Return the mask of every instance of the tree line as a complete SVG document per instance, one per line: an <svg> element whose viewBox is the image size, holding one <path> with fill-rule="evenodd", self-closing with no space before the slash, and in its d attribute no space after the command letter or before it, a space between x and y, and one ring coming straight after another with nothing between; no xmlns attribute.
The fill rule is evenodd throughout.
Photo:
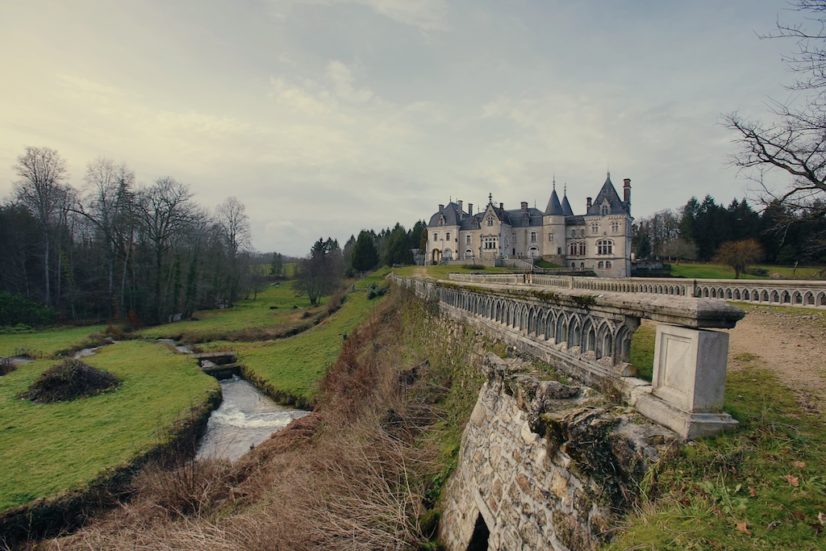
<svg viewBox="0 0 826 551"><path fill-rule="evenodd" d="M171 177L162 177L147 185L139 185L134 172L125 164L99 158L87 165L82 185L74 188L68 181L66 162L54 148L27 147L14 166L18 177L12 196L0 204L0 257L5 262L0 273L0 289L6 297L21 297L39 302L65 320L127 320L134 325L164 322L177 314L188 317L194 310L232 304L253 288L254 279L250 249L250 228L244 205L231 196L211 212L195 203L189 187Z"/></svg>
<svg viewBox="0 0 826 551"><path fill-rule="evenodd" d="M413 249L422 247L427 241L426 225L425 221L417 221L409 231L397 222L393 228L383 229L377 233L373 230L361 230L357 237L352 234L342 249L335 238L319 238L313 245L308 256L298 262L296 288L307 294L311 304L315 305L322 296L333 293L341 284L344 277L354 277L382 266L406 265L414 262ZM283 273L284 256L274 252L271 267L271 274L277 276Z"/></svg>
<svg viewBox="0 0 826 551"><path fill-rule="evenodd" d="M826 252L822 240L826 232L826 218L819 216L813 217L778 200L772 200L758 213L746 199L739 200L735 199L728 205L718 204L713 197L707 196L701 201L693 197L679 210L663 210L634 222L633 249L637 259L678 259L708 261L719 259L721 251L725 252L730 246L724 247L726 243L753 242L751 248L756 250L756 259L778 264L808 263L813 264L826 263Z"/></svg>

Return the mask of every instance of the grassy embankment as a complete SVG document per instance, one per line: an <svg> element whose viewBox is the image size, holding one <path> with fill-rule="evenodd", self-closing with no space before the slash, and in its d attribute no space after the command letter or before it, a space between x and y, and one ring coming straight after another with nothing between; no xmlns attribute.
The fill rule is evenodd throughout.
<svg viewBox="0 0 826 551"><path fill-rule="evenodd" d="M33 358L44 358L53 357L60 353L81 348L87 344L94 346L100 339L96 337L106 328L102 324L92 326L68 327L60 327L16 333L6 333L0 334L0 357L7 357L24 355Z"/></svg>
<svg viewBox="0 0 826 551"><path fill-rule="evenodd" d="M243 300L231 308L195 312L192 320L185 320L142 329L133 333L137 336L150 339L165 338L172 338L190 342L202 342L219 339L226 340L252 340L275 337L308 323L307 318L322 311L321 306L311 309L307 297L296 292L291 281L285 281L268 287L252 299Z"/></svg>
<svg viewBox="0 0 826 551"><path fill-rule="evenodd" d="M54 364L55 360L41 360L22 366L0 379L0 488L0 511L23 505L40 498L57 498L67 493L82 490L100 477L126 466L138 456L168 441L171 436L170 428L189 419L194 408L202 408L218 390L217 382L200 371L191 359L175 354L162 345L139 342L124 342L104 348L84 361L90 365L109 371L123 380L117 389L96 396L58 403L36 404L17 397L46 369Z"/></svg>
<svg viewBox="0 0 826 551"><path fill-rule="evenodd" d="M205 350L234 350L238 355L238 360L244 367L244 374L277 399L303 406L311 405L318 394L318 383L339 354L343 342L347 335L368 316L380 298L368 299L370 285L386 285L383 279L389 271L380 270L352 284L356 288L349 293L340 310L314 327L292 337L270 341L244 342L215 341L201 347Z"/></svg>
<svg viewBox="0 0 826 551"><path fill-rule="evenodd" d="M720 264L707 263L672 263L671 268L671 276L693 279L734 279L736 275L732 267ZM802 267L794 268L789 266L767 265L754 265L749 267L749 270L760 269L765 270L768 275L760 276L747 273L741 274L741 279L769 279L773 277L784 279L823 279L819 274L825 267Z"/></svg>

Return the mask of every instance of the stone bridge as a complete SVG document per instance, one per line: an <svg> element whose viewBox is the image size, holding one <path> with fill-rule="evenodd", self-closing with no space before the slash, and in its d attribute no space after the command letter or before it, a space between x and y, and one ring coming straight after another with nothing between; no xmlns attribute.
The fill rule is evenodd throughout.
<svg viewBox="0 0 826 551"><path fill-rule="evenodd" d="M389 276L398 284L412 290L421 298L438 302L442 312L458 320L464 321L517 348L521 352L545 362L586 384L606 392L618 394L645 416L688 439L712 434L737 424L730 416L722 411L728 346L728 333L713 330L731 328L744 316L742 311L720 300L674 296L638 295L600 290L600 294L561 286L550 289L531 286L530 274L501 274L470 282ZM643 318L657 323L652 382L637 378L629 361L631 339Z"/></svg>
<svg viewBox="0 0 826 551"><path fill-rule="evenodd" d="M826 281L804 280L736 280L657 278L607 278L536 274L450 274L450 280L479 283L518 283L549 287L619 293L637 293L706 298L713 298L761 304L802 306L826 308Z"/></svg>

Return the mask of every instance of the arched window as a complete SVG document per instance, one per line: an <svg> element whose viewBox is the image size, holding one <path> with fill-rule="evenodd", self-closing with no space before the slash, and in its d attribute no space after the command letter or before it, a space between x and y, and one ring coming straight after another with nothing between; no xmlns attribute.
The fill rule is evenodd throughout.
<svg viewBox="0 0 826 551"><path fill-rule="evenodd" d="M578 245L579 250L579 254L580 256L584 256L586 253L586 246L585 242L580 242Z"/></svg>
<svg viewBox="0 0 826 551"><path fill-rule="evenodd" d="M598 269L603 269L604 267L604 263L603 261L599 261L598 264Z"/></svg>
<svg viewBox="0 0 826 551"><path fill-rule="evenodd" d="M607 269L611 269L612 267L612 262L610 261L605 261L605 268Z"/></svg>
<svg viewBox="0 0 826 551"><path fill-rule="evenodd" d="M610 240L601 240L597 242L597 255L613 255L613 242Z"/></svg>

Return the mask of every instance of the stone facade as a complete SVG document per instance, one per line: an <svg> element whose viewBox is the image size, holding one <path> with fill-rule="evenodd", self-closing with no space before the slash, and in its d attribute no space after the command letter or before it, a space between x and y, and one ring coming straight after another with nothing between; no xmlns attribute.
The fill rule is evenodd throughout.
<svg viewBox="0 0 826 551"><path fill-rule="evenodd" d="M483 538L487 538L488 549L565 551L594 549L607 540L621 517L636 501L639 483L648 469L674 441L672 433L608 402L590 389L542 379L519 360L503 360L489 355L484 362L487 378L463 435L458 465L446 488L444 513L440 527L440 539L449 551L465 551L470 544L484 544Z"/></svg>
<svg viewBox="0 0 826 551"><path fill-rule="evenodd" d="M446 205L439 205L438 211L431 216L428 226L428 239L426 258L428 262L457 261L468 263L492 263L499 259L528 258L541 257L571 269L593 271L603 277L627 277L630 273L630 263L632 228L630 179L624 179L623 199L618 196L609 175L595 199L588 198L585 215L574 215L566 195L560 200L554 188L544 211L528 207L528 202L522 202L520 209L506 210L503 204L495 205L491 196L488 205L474 215L472 203L465 209L463 201L451 202Z"/></svg>

